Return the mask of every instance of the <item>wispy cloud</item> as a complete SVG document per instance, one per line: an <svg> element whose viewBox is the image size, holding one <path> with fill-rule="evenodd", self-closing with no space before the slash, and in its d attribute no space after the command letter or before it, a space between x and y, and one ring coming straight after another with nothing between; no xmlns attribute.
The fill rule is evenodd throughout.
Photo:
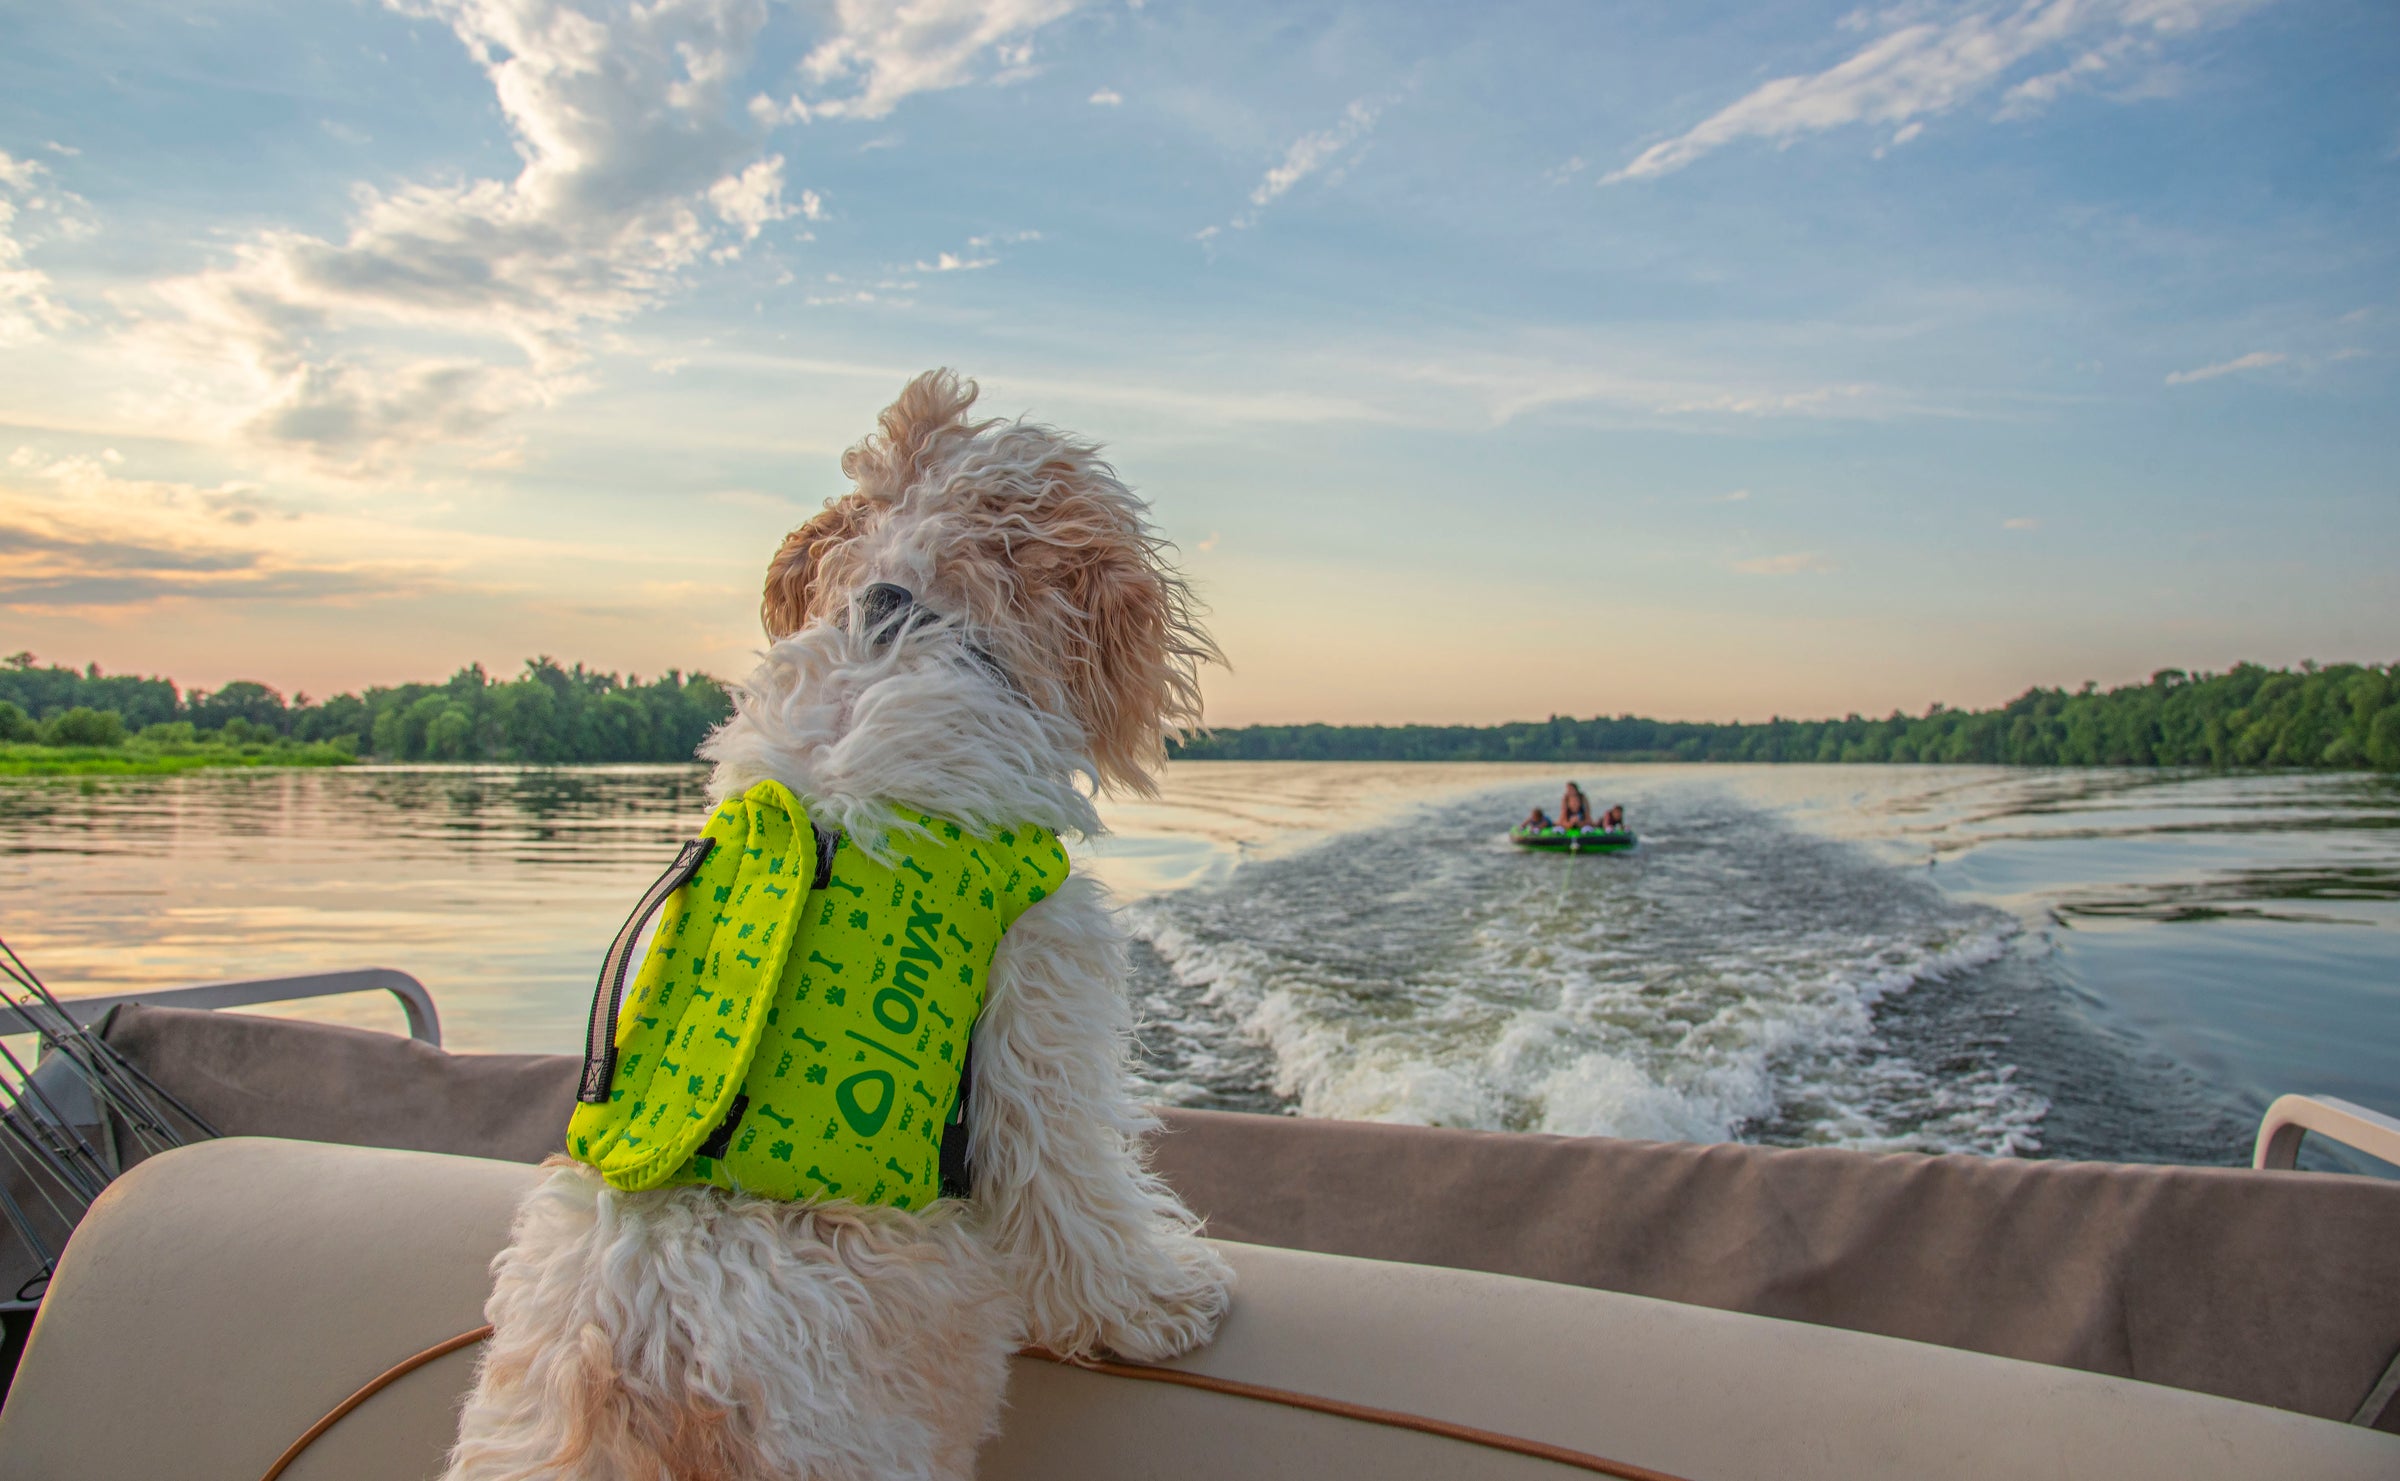
<svg viewBox="0 0 2400 1481"><path fill-rule="evenodd" d="M95 455L47 456L20 447L0 467L0 491L10 512L0 516L0 607L24 612L140 606L172 598L215 600L318 599L398 592L415 586L415 578L391 566L302 558L248 532L264 518L288 519L290 514L251 486L231 484L210 488L123 478L117 472L123 461L112 449Z"/></svg>
<svg viewBox="0 0 2400 1481"><path fill-rule="evenodd" d="M1122 94L1112 88L1104 87L1092 93L1087 101L1095 106L1114 107L1121 106L1124 101Z"/></svg>
<svg viewBox="0 0 2400 1481"><path fill-rule="evenodd" d="M784 157L779 154L755 161L739 173L725 175L708 188L706 199L720 220L737 232L740 239L721 248L714 254L720 261L738 257L743 246L755 241L767 225L802 215L813 221L823 219L822 199L813 191L802 191L800 201L784 201Z"/></svg>
<svg viewBox="0 0 2400 1481"><path fill-rule="evenodd" d="M37 161L17 159L0 150L0 346L27 344L72 325L78 317L56 297L50 277L26 263L26 243L20 239L20 218L37 223L63 235L74 235L74 221L67 208L74 198L58 191L47 167Z"/></svg>
<svg viewBox="0 0 2400 1481"><path fill-rule="evenodd" d="M1583 411L1654 426L1700 429L1765 421L1883 421L1898 418L1968 414L1900 388L1866 382L1812 381L1737 350L1714 353L1688 345L1668 349L1646 339L1543 333L1510 350L1471 344L1429 354L1422 344L1394 343L1380 353L1337 360L1345 385L1383 389L1378 399L1408 418L1454 424L1476 417L1493 427L1553 411ZM1440 393L1428 403L1425 389Z"/></svg>
<svg viewBox="0 0 2400 1481"><path fill-rule="evenodd" d="M444 23L487 74L525 166L513 179L367 189L346 238L336 242L293 231L264 231L237 247L232 265L156 284L146 300L130 301L134 348L246 436L351 473L381 467L426 441L475 439L508 415L579 388L585 328L626 318L674 288L679 271L713 249L730 256L772 222L810 213L810 198L786 202L782 156L761 154L756 128L740 126L730 94L765 18L751 0L688 0L596 18L560 0L397 0L407 12ZM489 353L495 339L519 352L514 364Z"/></svg>
<svg viewBox="0 0 2400 1481"><path fill-rule="evenodd" d="M2038 530L2041 522L2037 519L2029 517L2013 517L2003 521L2003 528L2010 531L2027 532Z"/></svg>
<svg viewBox="0 0 2400 1481"><path fill-rule="evenodd" d="M486 598L519 601L565 571L608 572L621 590L637 575L695 562L652 548L634 552L606 539L509 535L462 529L445 520L442 500L318 499L296 504L275 489L244 481L200 484L140 474L115 449L65 452L19 446L0 462L0 607L32 612L141 607L160 602L298 602Z"/></svg>
<svg viewBox="0 0 2400 1481"><path fill-rule="evenodd" d="M1821 574L1830 572L1835 568L1816 552L1798 552L1761 557L1733 562L1733 569L1744 574L1770 575Z"/></svg>
<svg viewBox="0 0 2400 1481"><path fill-rule="evenodd" d="M2172 386L2206 381L2227 375L2268 368L2286 363L2289 357L2281 352L2258 351L2245 354L2230 360L2189 370L2170 373L2164 379L2164 384Z"/></svg>
<svg viewBox="0 0 2400 1481"><path fill-rule="evenodd" d="M1759 139L1787 145L1803 136L1861 123L1888 126L1895 131L1887 143L1902 144L1916 137L1926 119L1946 114L2002 85L2028 65L2053 54L2065 57L2059 65L2019 79L2003 94L1999 117L2019 117L2038 110L2069 89L2149 59L2171 38L2229 22L2268 0L2007 0L1976 5L1952 19L1931 22L1917 5L1857 16L1857 24L1893 27L1841 62L1820 72L1782 77L1762 84L1684 133L1649 146L1601 184L1665 176L1736 140Z"/></svg>
<svg viewBox="0 0 2400 1481"><path fill-rule="evenodd" d="M1244 230L1255 225L1265 209L1312 175L1338 164L1372 131L1381 110L1365 98L1351 102L1331 128L1302 135L1288 146L1281 162L1270 168L1248 195L1249 209L1233 217L1223 229ZM1210 226L1197 235L1203 240L1215 237L1222 229Z"/></svg>
<svg viewBox="0 0 2400 1481"><path fill-rule="evenodd" d="M1042 240L1042 233L1036 229L977 234L967 239L964 252L941 251L931 259L920 259L896 271L926 273L947 273L979 270L998 265L1003 259L996 249L1003 246L1013 246Z"/></svg>
<svg viewBox="0 0 2400 1481"><path fill-rule="evenodd" d="M875 119L887 116L902 100L914 94L958 87L983 78L1002 82L1027 74L1032 62L1031 34L1079 9L1083 0L834 0L836 34L814 48L802 63L802 71L819 89L848 85L855 90L804 105L803 116Z"/></svg>

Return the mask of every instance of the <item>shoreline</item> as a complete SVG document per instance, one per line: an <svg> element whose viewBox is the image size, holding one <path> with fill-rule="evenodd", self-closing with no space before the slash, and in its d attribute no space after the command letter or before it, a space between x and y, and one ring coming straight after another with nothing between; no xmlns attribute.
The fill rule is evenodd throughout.
<svg viewBox="0 0 2400 1481"><path fill-rule="evenodd" d="M331 745L182 748L153 750L132 743L116 747L60 747L0 743L0 779L105 776L146 776L171 775L204 769L305 768L356 765L359 757Z"/></svg>

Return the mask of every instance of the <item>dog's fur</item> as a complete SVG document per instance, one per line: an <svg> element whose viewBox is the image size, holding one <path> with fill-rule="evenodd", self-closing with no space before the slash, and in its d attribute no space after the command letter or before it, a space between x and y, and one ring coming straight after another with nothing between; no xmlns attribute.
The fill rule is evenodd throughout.
<svg viewBox="0 0 2400 1481"><path fill-rule="evenodd" d="M449 1464L448 1481L893 1480L971 1476L977 1448L996 1428L1008 1352L1019 1343L1160 1359L1208 1340L1226 1303L1230 1272L1140 1152L1154 1120L1129 1098L1125 945L1099 885L1079 874L1020 918L1002 942L974 1038L969 1124L974 1196L912 1213L840 1202L783 1203L692 1186L626 1195L561 1157L520 1209L487 1310L495 1328ZM1026 422L969 421L975 386L935 371L912 382L841 466L857 487L790 535L771 566L762 613L774 645L736 696L736 715L706 746L720 798L772 777L869 847L901 804L987 831L1029 821L1071 836L1098 832L1094 787L1150 792L1166 734L1198 718L1197 666L1216 655L1137 500L1090 445ZM876 581L905 585L939 621L869 634L855 598Z"/></svg>

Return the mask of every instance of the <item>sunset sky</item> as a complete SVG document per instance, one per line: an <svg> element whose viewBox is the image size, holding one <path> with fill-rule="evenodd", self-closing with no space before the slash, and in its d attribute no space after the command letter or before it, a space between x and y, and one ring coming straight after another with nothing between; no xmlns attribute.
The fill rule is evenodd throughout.
<svg viewBox="0 0 2400 1481"><path fill-rule="evenodd" d="M782 533L843 487L836 460L911 373L947 363L981 380L988 405L1099 438L1178 544L1235 667L1209 684L1213 720L1478 721L1599 712L1724 719L1991 704L2035 683L2121 682L2169 666L2400 656L2400 15L2387 0L2043 0L1996 4L1080 4L1075 0L667 0L635 9L534 0L43 5L0 2L0 649L211 685L245 677L318 694L551 655L615 670L746 669L763 566Z"/></svg>

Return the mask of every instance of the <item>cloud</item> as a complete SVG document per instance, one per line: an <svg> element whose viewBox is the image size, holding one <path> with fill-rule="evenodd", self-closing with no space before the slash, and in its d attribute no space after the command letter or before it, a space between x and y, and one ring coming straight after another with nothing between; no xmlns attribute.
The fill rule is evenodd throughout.
<svg viewBox="0 0 2400 1481"><path fill-rule="evenodd" d="M756 240L766 225L806 213L816 220L821 214L821 202L814 192L805 192L802 203L784 202L783 157L775 154L753 163L738 174L728 175L708 187L707 199L723 222L739 231L742 245ZM738 256L739 245L731 245L721 251Z"/></svg>
<svg viewBox="0 0 2400 1481"><path fill-rule="evenodd" d="M1092 93L1087 101L1095 106L1114 107L1121 106L1124 100L1122 95L1112 88L1104 87Z"/></svg>
<svg viewBox="0 0 2400 1481"><path fill-rule="evenodd" d="M1715 503L1739 503L1748 501L1751 496L1750 491L1745 488L1731 491L1725 494L1713 498L1707 501Z"/></svg>
<svg viewBox="0 0 2400 1481"><path fill-rule="evenodd" d="M0 566L25 558L70 557L78 563L107 568L135 567L147 570L180 573L203 573L250 569L260 560L256 551L181 547L134 542L103 535L67 534L26 524L0 523Z"/></svg>
<svg viewBox="0 0 2400 1481"><path fill-rule="evenodd" d="M49 275L26 265L26 243L20 239L20 219L60 235L77 235L80 229L70 209L81 201L49 184L50 169L37 161L17 159L0 150L0 346L25 345L72 325L78 317L54 296Z"/></svg>
<svg viewBox="0 0 2400 1481"><path fill-rule="evenodd" d="M361 190L347 237L337 241L286 230L263 231L237 247L230 265L155 284L146 299L129 303L132 349L193 390L186 397L249 437L352 472L379 467L430 441L476 438L511 413L550 402L582 386L583 331L628 317L676 287L679 272L713 248L739 248L772 222L812 213L812 194L787 204L781 156L760 156L758 132L731 103L733 85L765 20L764 0L665 0L598 18L559 0L392 0L405 13L446 24L488 77L524 165L513 179ZM493 356L494 341L515 348L516 360Z"/></svg>
<svg viewBox="0 0 2400 1481"><path fill-rule="evenodd" d="M2014 517L2003 521L2003 529L2011 531L2029 532L2040 529L2040 520L2029 517Z"/></svg>
<svg viewBox="0 0 2400 1481"><path fill-rule="evenodd" d="M1654 409L1667 415L1718 414L1754 416L1837 414L1842 403L1868 401L1876 395L1876 388L1865 384L1852 383L1815 386L1791 390L1734 390L1658 400Z"/></svg>
<svg viewBox="0 0 2400 1481"><path fill-rule="evenodd" d="M2049 54L2069 54L2062 64L2018 81L2004 93L1998 117L2024 117L2096 76L2150 59L2169 39L2233 21L2268 0L1987 0L1953 19L1929 22L1913 6L1858 19L1857 25L1891 24L1895 27L1825 71L1777 78L1759 86L1684 133L1649 146L1622 168L1601 178L1601 185L1665 176L1736 140L1762 139L1786 146L1806 135L1862 123L1892 127L1891 145L1914 139L1926 119L1946 114L2001 85L2023 66Z"/></svg>
<svg viewBox="0 0 2400 1481"><path fill-rule="evenodd" d="M824 292L804 296L804 305L812 307L859 306L876 305L889 308L912 308L917 300L906 296L918 288L916 283L894 281L879 283L870 287L855 288L833 287Z"/></svg>
<svg viewBox="0 0 2400 1481"><path fill-rule="evenodd" d="M1249 194L1250 210L1235 217L1228 225L1237 231L1255 225L1262 211L1305 179L1338 160L1372 130L1380 110L1363 98L1352 102L1332 128L1300 136L1289 145L1282 161L1268 171Z"/></svg>
<svg viewBox="0 0 2400 1481"><path fill-rule="evenodd" d="M1829 573L1833 568L1824 558L1813 552L1800 552L1756 558L1734 562L1733 569L1741 573L1765 575L1817 574Z"/></svg>
<svg viewBox="0 0 2400 1481"><path fill-rule="evenodd" d="M978 80L978 67L988 57L1000 65L990 80L1007 81L1027 73L1031 65L1031 34L1078 9L1083 0L834 0L836 34L813 49L801 64L804 75L820 86L855 84L854 92L807 105L814 116L877 119L888 115L900 101L916 93L950 89Z"/></svg>
<svg viewBox="0 0 2400 1481"><path fill-rule="evenodd" d="M675 563L670 553L646 549L634 560L620 544L603 539L489 534L448 526L433 501L364 500L297 508L257 483L202 485L140 475L114 450L61 453L20 446L0 462L0 606L23 609L134 608L170 600L309 602L424 597L445 601L535 587L554 574Z"/></svg>
<svg viewBox="0 0 2400 1481"><path fill-rule="evenodd" d="M1203 554L1212 553L1218 546L1220 539L1220 532L1212 530L1206 537L1198 542L1195 548L1198 552Z"/></svg>
<svg viewBox="0 0 2400 1481"><path fill-rule="evenodd" d="M126 461L114 447L93 454L47 456L21 445L6 459L0 481L22 513L44 505L73 518L76 507L93 516L117 513L126 524L178 523L178 515L198 514L236 525L250 525L265 517L288 522L299 515L265 496L259 485L231 480L212 487L123 477L118 471Z"/></svg>
<svg viewBox="0 0 2400 1481"><path fill-rule="evenodd" d="M250 485L226 484L214 489L118 477L113 470L124 461L111 450L94 455L47 457L19 447L0 470L0 490L9 513L0 517L0 607L23 611L140 606L168 599L310 600L394 593L413 587L416 579L394 569L353 562L311 560L266 544L234 544L227 537L267 517L294 518Z"/></svg>
<svg viewBox="0 0 2400 1481"><path fill-rule="evenodd" d="M1859 382L1826 383L1784 378L1752 368L1746 358L1676 357L1642 343L1546 334L1522 351L1493 351L1478 346L1429 357L1416 346L1399 345L1383 356L1350 363L1342 373L1354 384L1397 383L1438 388L1440 405L1417 408L1413 415L1453 422L1459 409L1473 409L1494 427L1557 408L1600 407L1655 425L1704 427L1731 421L1798 419L1883 420L1901 416L1957 415L1900 389Z"/></svg>
<svg viewBox="0 0 2400 1481"><path fill-rule="evenodd" d="M353 572L320 569L244 572L222 580L156 573L87 574L58 576L21 576L0 569L0 608L24 611L135 607L175 599L315 602L335 598L401 594L372 578Z"/></svg>
<svg viewBox="0 0 2400 1481"><path fill-rule="evenodd" d="M2286 363L2289 357L2283 353L2259 351L2248 353L2227 361L2184 371L2170 373L2164 379L2164 384L2171 386L2201 382L2227 375L2276 366Z"/></svg>
<svg viewBox="0 0 2400 1481"><path fill-rule="evenodd" d="M968 238L964 252L941 251L931 260L921 259L894 270L899 272L942 273L975 271L998 265L1003 259L992 249L998 246L1013 245L1042 240L1042 233L1036 229L978 234ZM880 286L914 288L919 285L887 283Z"/></svg>

